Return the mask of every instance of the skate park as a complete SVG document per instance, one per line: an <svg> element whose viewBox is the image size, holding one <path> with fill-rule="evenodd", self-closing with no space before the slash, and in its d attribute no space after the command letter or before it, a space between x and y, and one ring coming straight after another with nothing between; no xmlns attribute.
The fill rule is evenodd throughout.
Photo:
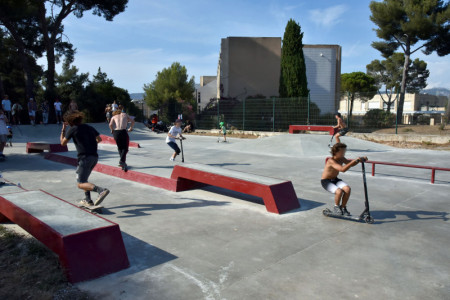
<svg viewBox="0 0 450 300"><path fill-rule="evenodd" d="M371 166L366 164L368 192L374 224L323 217L322 210L333 205L333 197L319 185L325 159L329 156L329 136L317 134L283 134L257 139L229 139L229 143L218 143L215 137L188 135L183 144L186 165L193 163L291 181L301 207L281 214L268 213L260 198L211 186L176 192L93 171L90 180L110 189L111 193L103 204L105 208L102 217L119 225L130 266L120 271L92 280L81 282L76 285L102 299L321 299L370 297L424 299L445 299L450 291L448 191L450 187L450 172L436 172L435 184L430 183L430 170L377 165L376 176L370 176ZM83 195L76 187L75 167L44 158L46 154L25 154L26 142L57 143L60 129L56 124L44 127L20 126L20 132L16 130L13 147L6 150L7 160L2 163L2 175L8 181L21 184L27 190L43 190L75 205ZM164 142L165 136L152 133L144 126L138 125L130 135L131 141L139 143L142 148L130 148L127 161L131 171L167 178L171 176L174 165L182 165L179 158L174 162L168 161L171 151ZM449 167L450 155L445 151L400 149L344 136L342 141L348 145L347 157L369 156L369 160L433 166ZM353 188L348 208L354 216L364 209L364 197L360 165L339 176ZM99 144L99 164L117 167L118 154L115 145ZM68 145L69 152L56 153L62 157L77 158L73 142ZM101 134L110 135L106 124L92 124Z"/></svg>

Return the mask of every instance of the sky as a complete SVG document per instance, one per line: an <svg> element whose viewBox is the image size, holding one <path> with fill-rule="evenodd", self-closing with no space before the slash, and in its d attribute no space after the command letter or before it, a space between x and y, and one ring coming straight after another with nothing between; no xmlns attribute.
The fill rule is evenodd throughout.
<svg viewBox="0 0 450 300"><path fill-rule="evenodd" d="M99 67L120 87L127 89L131 93L143 93L143 86L153 81L156 77L157 72L177 61L186 66L189 76L194 76L197 83L202 75L216 75L221 39L231 36L274 37L282 37L287 21L291 18L298 22L304 35L303 44L337 44L342 46L342 74L357 71L366 71L366 65L375 59L382 59L378 52L370 46L372 42L378 40L370 18L369 0L314 0L278 0L240 0L196 0L189 1L173 0L129 0L127 9L110 22L87 11L81 19L71 15L64 20L65 39L71 42L77 50L74 63L81 72L95 74ZM430 73L428 88L437 87L450 88L450 63L450 56L440 57L434 54L427 56L418 51L412 58L419 58L427 62ZM40 63L45 65L45 59L41 59ZM62 68L59 64L57 71Z"/></svg>

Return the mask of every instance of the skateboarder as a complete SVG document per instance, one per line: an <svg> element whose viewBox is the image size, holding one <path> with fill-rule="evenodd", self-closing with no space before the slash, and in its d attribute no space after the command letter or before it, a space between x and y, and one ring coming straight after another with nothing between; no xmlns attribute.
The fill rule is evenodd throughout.
<svg viewBox="0 0 450 300"><path fill-rule="evenodd" d="M327 160L321 179L321 184L324 189L333 194L335 194L335 200L334 213L348 216L352 215L348 211L346 206L351 193L351 188L345 182L338 178L339 172L345 172L356 165L363 160L367 160L367 157L361 157L355 160L349 160L345 158L345 155L347 146L342 143L336 143L331 150L332 157Z"/></svg>
<svg viewBox="0 0 450 300"><path fill-rule="evenodd" d="M119 166L122 170L127 171L126 156L128 152L129 148L129 137L128 132L132 131L135 124L135 120L129 116L124 112L122 112L123 108L122 106L119 106L119 109L114 112L111 120L109 126L116 142L118 150L120 157ZM131 123L130 127L127 133L127 127L129 122Z"/></svg>
<svg viewBox="0 0 450 300"><path fill-rule="evenodd" d="M176 156L180 154L182 152L181 151L177 144L175 140L178 139L185 139L182 135L182 131L181 127L182 121L180 118L175 121L175 125L171 127L169 131L166 139L166 143L175 151L174 153L170 158L171 161L175 161Z"/></svg>
<svg viewBox="0 0 450 300"><path fill-rule="evenodd" d="M64 115L64 121L60 139L61 145L66 146L71 138L73 140L78 153L78 165L76 173L77 173L78 188L84 190L85 194L85 199L80 202L79 204L87 207L92 206L96 206L100 204L110 192L108 189L100 187L88 182L89 177L98 160L97 145L101 140L100 134L92 127L86 124L82 124L84 113L77 111L69 112ZM90 191L98 192L98 197L94 203L91 199ZM67 125L70 125L70 129L66 132Z"/></svg>
<svg viewBox="0 0 450 300"><path fill-rule="evenodd" d="M220 124L219 122L220 128L222 132L224 140L224 142L227 142L226 137L227 132L226 127L224 122L220 122Z"/></svg>
<svg viewBox="0 0 450 300"><path fill-rule="evenodd" d="M340 136L345 136L348 131L348 128L346 128L346 124L343 122L342 117L340 113L336 113L335 116L336 119L338 123L337 124L337 125L332 128L334 128L338 130L338 132L335 136L337 144L338 143L340 143Z"/></svg>

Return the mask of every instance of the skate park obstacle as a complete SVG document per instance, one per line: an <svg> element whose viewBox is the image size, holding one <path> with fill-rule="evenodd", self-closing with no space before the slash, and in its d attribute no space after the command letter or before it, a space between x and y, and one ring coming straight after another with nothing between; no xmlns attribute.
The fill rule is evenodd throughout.
<svg viewBox="0 0 450 300"><path fill-rule="evenodd" d="M329 132L330 135L334 135L335 133L335 128L332 127L334 126L329 126L311 125L289 125L289 133L291 134L298 133L301 131L322 131Z"/></svg>
<svg viewBox="0 0 450 300"><path fill-rule="evenodd" d="M112 137L105 135L101 134L100 136L102 140L101 143L105 144L109 144L116 145L116 142L113 137ZM141 148L139 143L129 141L129 147L140 148Z"/></svg>
<svg viewBox="0 0 450 300"><path fill-rule="evenodd" d="M291 181L284 180L236 171L219 167L199 164L184 164L175 166L172 173L171 178L177 180L177 191L182 191L194 188L199 184L210 185L262 198L268 212L279 214L301 207Z"/></svg>
<svg viewBox="0 0 450 300"><path fill-rule="evenodd" d="M26 146L26 153L41 153L45 151L47 151L51 153L56 152L68 152L68 148L67 146L63 146L59 144L40 143L28 142Z"/></svg>
<svg viewBox="0 0 450 300"><path fill-rule="evenodd" d="M94 279L129 267L129 262L120 230L119 225L85 211L72 204L43 191L33 191L21 190L17 192L0 195L0 221L10 221L21 227L50 249L57 255L69 281L73 283Z"/></svg>

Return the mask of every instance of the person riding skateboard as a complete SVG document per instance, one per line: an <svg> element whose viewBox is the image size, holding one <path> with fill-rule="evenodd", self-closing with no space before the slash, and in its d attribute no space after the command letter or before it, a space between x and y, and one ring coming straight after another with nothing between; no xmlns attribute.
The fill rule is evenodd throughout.
<svg viewBox="0 0 450 300"><path fill-rule="evenodd" d="M119 162L119 166L122 170L126 171L128 170L126 162L126 156L129 150L129 137L128 132L132 131L135 124L135 120L128 115L127 113L123 112L123 107L119 105L119 110L117 110L112 114L114 115L111 119L109 126L110 129L116 142L120 158ZM128 123L132 123L131 124L127 131Z"/></svg>
<svg viewBox="0 0 450 300"><path fill-rule="evenodd" d="M351 189L349 185L337 177L341 171L344 173L351 168L355 166L362 161L366 161L368 157L361 157L355 160L348 160L345 156L347 146L342 143L336 143L331 150L332 157L327 160L321 178L321 186L327 191L335 195L335 200L334 213L347 216L351 216L350 212L347 209L347 204L351 193Z"/></svg>
<svg viewBox="0 0 450 300"><path fill-rule="evenodd" d="M88 179L93 169L98 161L98 155L97 151L98 147L98 143L102 141L99 132L88 124L82 124L84 113L77 111L69 111L64 116L64 121L60 137L60 143L65 147L72 138L77 149L78 157L77 176L78 188L84 190L85 194L85 199L80 202L80 205L88 207L99 205L110 192L108 189L100 187L88 182ZM95 202L91 201L90 191L98 192L98 196ZM70 125L70 129L66 132L67 125Z"/></svg>
<svg viewBox="0 0 450 300"><path fill-rule="evenodd" d="M340 143L340 138L341 136L345 136L348 131L348 129L345 123L342 119L342 117L340 113L336 113L335 116L335 117L337 121L338 122L336 126L332 127L336 129L338 132L339 133L335 134L336 142L339 143Z"/></svg>

